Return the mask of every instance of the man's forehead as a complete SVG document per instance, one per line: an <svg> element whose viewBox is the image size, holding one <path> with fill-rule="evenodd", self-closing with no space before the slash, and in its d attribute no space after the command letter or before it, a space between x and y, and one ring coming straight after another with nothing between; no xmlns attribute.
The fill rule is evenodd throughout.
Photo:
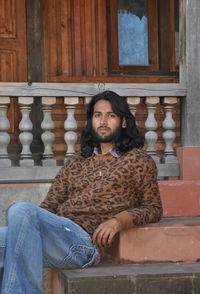
<svg viewBox="0 0 200 294"><path fill-rule="evenodd" d="M104 111L111 113L109 112L114 112L112 108L112 106L110 102L106 100L102 100L104 99L97 101L94 106L94 112L106 112Z"/></svg>

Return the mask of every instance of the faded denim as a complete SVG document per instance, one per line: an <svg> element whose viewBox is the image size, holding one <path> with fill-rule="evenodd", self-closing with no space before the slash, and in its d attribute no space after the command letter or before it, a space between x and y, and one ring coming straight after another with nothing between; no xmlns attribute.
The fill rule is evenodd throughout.
<svg viewBox="0 0 200 294"><path fill-rule="evenodd" d="M100 255L96 245L92 241L90 235L78 225L69 219L60 217L32 204L24 202L20 202L11 206L8 212L8 227L0 227L0 266L4 268L2 287L2 294L41 294L42 275L43 267L68 268L81 268L98 263L100 259Z"/></svg>

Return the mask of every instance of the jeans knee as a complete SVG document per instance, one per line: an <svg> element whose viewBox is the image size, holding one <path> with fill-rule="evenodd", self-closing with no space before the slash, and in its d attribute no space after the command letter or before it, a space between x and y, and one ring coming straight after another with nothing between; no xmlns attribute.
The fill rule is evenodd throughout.
<svg viewBox="0 0 200 294"><path fill-rule="evenodd" d="M34 211L34 205L30 203L26 202L18 202L16 203L15 203L9 208L8 213L8 219L15 219L16 217L18 218L22 218L28 214L29 215L33 214L30 212Z"/></svg>

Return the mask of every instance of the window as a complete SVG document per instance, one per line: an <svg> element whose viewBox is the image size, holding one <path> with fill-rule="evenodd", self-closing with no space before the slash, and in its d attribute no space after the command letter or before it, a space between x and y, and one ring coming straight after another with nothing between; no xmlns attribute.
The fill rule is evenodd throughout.
<svg viewBox="0 0 200 294"><path fill-rule="evenodd" d="M148 48L148 15L147 0L127 1L122 0L118 0L118 39L119 61L119 65L145 65L145 66L149 65Z"/></svg>
<svg viewBox="0 0 200 294"><path fill-rule="evenodd" d="M135 74L148 75L177 75L177 71L175 68L176 63L175 44L175 28L177 28L177 0L108 0L108 54L109 72L112 74Z"/></svg>

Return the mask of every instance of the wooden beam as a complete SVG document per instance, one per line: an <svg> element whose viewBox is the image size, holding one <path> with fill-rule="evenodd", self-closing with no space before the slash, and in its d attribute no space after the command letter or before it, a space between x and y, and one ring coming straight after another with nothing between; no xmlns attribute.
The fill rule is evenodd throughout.
<svg viewBox="0 0 200 294"><path fill-rule="evenodd" d="M57 83L0 83L0 96L32 96L36 97L39 96L54 96L58 97L69 96L77 96L81 97L86 96L92 96L100 92L107 90L111 90L116 92L122 96L137 96L141 97L150 96L172 96L179 97L186 96L186 84L143 84L121 83Z"/></svg>
<svg viewBox="0 0 200 294"><path fill-rule="evenodd" d="M42 81L42 70L41 49L41 29L40 4L40 0L26 0L27 28L27 48L28 70L28 81L31 82L38 82Z"/></svg>

